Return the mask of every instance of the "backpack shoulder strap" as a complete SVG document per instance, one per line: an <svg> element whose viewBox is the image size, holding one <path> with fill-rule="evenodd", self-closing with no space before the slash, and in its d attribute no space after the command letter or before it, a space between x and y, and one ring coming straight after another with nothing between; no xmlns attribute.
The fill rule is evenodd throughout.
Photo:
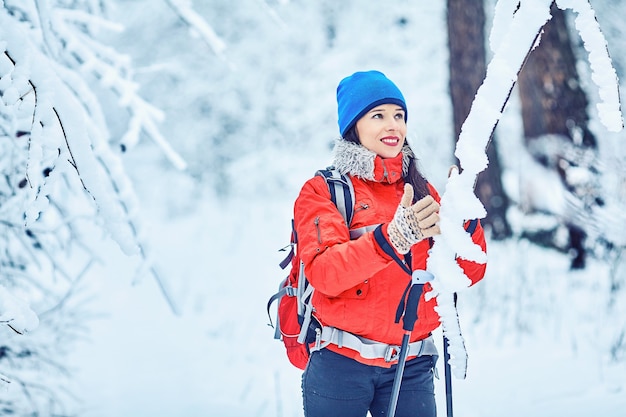
<svg viewBox="0 0 626 417"><path fill-rule="evenodd" d="M316 175L319 175L324 177L328 186L331 197L331 199L336 206L343 217L347 227L349 228L351 223L354 212L355 194L352 182L348 176L340 173L335 167L331 166L325 169L317 171Z"/></svg>

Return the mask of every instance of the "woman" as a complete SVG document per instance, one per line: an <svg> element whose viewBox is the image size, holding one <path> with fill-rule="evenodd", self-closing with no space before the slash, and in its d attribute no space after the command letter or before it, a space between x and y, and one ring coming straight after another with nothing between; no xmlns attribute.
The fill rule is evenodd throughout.
<svg viewBox="0 0 626 417"><path fill-rule="evenodd" d="M294 217L299 253L309 280L316 290L313 297L314 315L322 327L321 335L313 349L302 380L304 410L307 417L365 417L368 411L374 416L386 415L397 363L397 351L403 336L402 323L395 323L396 309L411 277L395 259L401 258L412 270L425 269L432 236L440 233L438 222L439 197L435 189L419 172L416 159L406 139L407 108L403 95L394 83L379 71L356 72L341 81L337 89L338 119L341 137L335 144L334 165L340 172L349 176L354 186L355 196L354 216L349 229L332 201L325 179L317 175L305 183L295 203ZM437 353L431 334L439 325L439 316L435 311L436 299L426 300L424 296L432 288L426 283L418 307L418 319L412 332L410 353L406 364L396 411L397 416L436 417L433 379ZM486 266L459 259L458 263L474 284L483 277ZM473 241L486 249L483 230L479 223L472 232ZM366 230L360 236L350 239L350 230Z"/></svg>

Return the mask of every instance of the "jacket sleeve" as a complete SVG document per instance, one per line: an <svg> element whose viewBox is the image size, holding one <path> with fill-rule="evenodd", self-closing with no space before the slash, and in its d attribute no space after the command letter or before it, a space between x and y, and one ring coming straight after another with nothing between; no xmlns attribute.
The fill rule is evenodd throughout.
<svg viewBox="0 0 626 417"><path fill-rule="evenodd" d="M298 242L299 255L305 266L305 274L316 290L328 296L333 297L369 279L379 271L389 266L393 261L389 255L385 254L375 240L373 232L369 232L354 240L350 240L349 230L337 208L331 200L329 190L323 177L316 176L305 183L294 205L294 219ZM397 267L401 274L401 269Z"/></svg>
<svg viewBox="0 0 626 417"><path fill-rule="evenodd" d="M457 258L457 262L464 272L467 277L471 280L472 285L479 281L484 277L486 270L486 263L482 264L460 258ZM472 240L475 244L479 245L486 254L486 242L483 229L480 220L476 220L477 224L471 234ZM466 230L471 226L471 221L466 221L464 226Z"/></svg>

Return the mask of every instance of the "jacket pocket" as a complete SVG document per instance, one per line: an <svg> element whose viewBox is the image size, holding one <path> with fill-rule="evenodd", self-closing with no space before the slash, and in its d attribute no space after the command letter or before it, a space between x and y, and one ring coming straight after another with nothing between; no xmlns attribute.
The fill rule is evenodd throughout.
<svg viewBox="0 0 626 417"><path fill-rule="evenodd" d="M369 293L369 289L370 285L368 280L365 281L341 293L337 296L338 298L351 299L365 299L368 293Z"/></svg>

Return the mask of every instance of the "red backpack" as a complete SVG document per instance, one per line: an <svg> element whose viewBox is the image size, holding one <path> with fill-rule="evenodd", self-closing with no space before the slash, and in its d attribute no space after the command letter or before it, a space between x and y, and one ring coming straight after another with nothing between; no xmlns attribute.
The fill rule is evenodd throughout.
<svg viewBox="0 0 626 417"><path fill-rule="evenodd" d="M275 339L282 340L286 350L288 358L293 365L304 370L307 364L310 353L309 348L311 343L315 342L317 333L321 331L321 325L312 314L314 310L311 301L314 289L308 281L304 273L304 266L298 255L297 245L298 241L294 223L292 219L292 231L290 244L280 251L290 248L290 252L280 264L281 268L284 269L292 265L286 278L281 281L278 292L271 296L267 305L267 311L270 318L270 326L275 328ZM352 218L355 198L352 184L349 177L341 174L334 167L330 167L315 173L324 177L329 188L331 200L337 207L349 228ZM278 301L275 327L272 323L270 308L274 301Z"/></svg>

